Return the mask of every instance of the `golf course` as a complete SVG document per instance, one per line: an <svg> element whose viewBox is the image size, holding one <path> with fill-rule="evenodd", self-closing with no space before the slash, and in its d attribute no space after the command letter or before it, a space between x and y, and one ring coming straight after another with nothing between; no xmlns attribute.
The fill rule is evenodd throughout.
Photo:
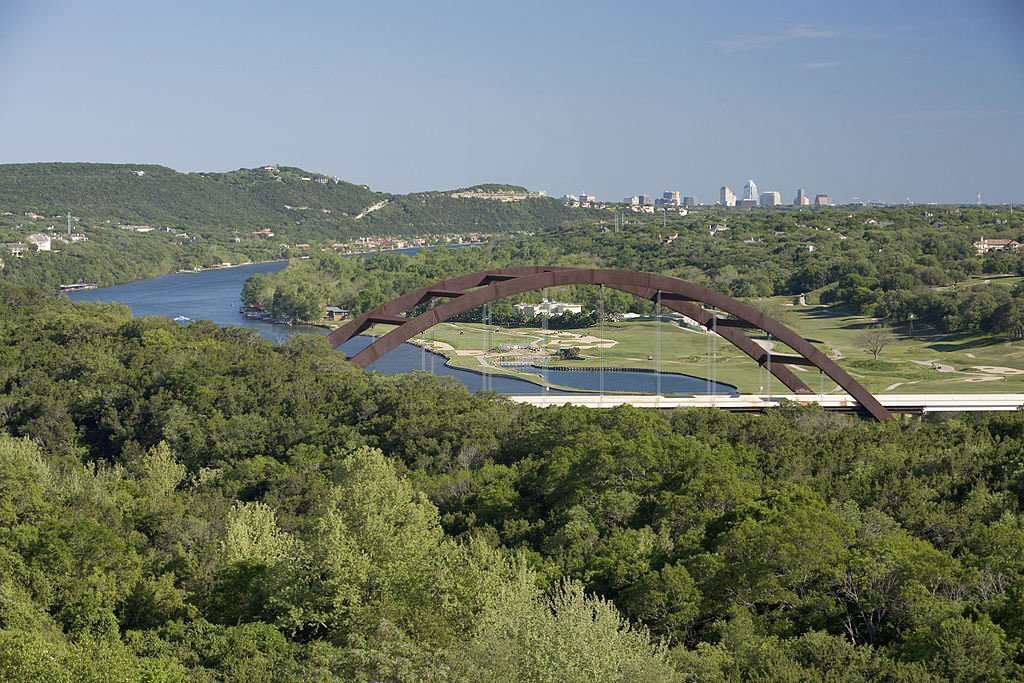
<svg viewBox="0 0 1024 683"><path fill-rule="evenodd" d="M741 393L771 393L788 391L777 379L723 339L672 320L609 322L578 330L547 330L535 327L507 328L476 323L441 323L411 342L446 358L449 365L467 370L511 376L544 385L540 372L530 372L531 365L572 369L620 369L656 370L707 378L735 386ZM801 305L792 303L792 297L777 297L760 302L784 313L782 321L835 360L873 393L1024 393L1024 342L1011 342L1002 337L938 333L923 325L891 327L877 358L864 344L865 330L878 329L879 321L821 304ZM789 366L813 391L829 393L841 390L813 367ZM749 331L751 337L777 354L793 354L792 350L757 331ZM381 335L392 328L379 325L373 332ZM560 349L575 349L567 354L558 354ZM660 362L655 348L660 343Z"/></svg>

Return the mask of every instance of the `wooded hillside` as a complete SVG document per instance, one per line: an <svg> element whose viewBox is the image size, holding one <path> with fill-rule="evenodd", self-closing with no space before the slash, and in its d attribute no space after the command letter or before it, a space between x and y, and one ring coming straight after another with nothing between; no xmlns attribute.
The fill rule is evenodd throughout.
<svg viewBox="0 0 1024 683"><path fill-rule="evenodd" d="M366 234L423 233L443 231L528 229L556 225L573 213L559 201L547 198L508 202L471 198L454 198L444 191L397 195L377 191L325 175L292 167L244 169L225 173L183 173L161 166L140 164L36 163L0 165L0 209L21 217L27 211L55 217L69 211L87 221L172 226L218 232L268 227L289 234L295 240L336 239ZM386 205L357 219L362 212L380 202Z"/></svg>

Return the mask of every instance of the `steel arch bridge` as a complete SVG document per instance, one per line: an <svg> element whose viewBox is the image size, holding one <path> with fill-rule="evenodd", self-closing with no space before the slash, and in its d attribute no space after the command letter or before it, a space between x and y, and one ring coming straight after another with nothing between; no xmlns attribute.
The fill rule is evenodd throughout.
<svg viewBox="0 0 1024 683"><path fill-rule="evenodd" d="M770 372L795 394L814 394L812 390L786 366L793 365L815 366L857 401L863 411L880 421L891 419L889 411L867 390L836 363L801 336L762 312L731 297L673 277L629 270L529 266L488 270L455 277L413 290L353 319L330 334L329 341L336 348L376 324L397 325L348 360L363 369L388 352L439 323L498 299L521 293L568 285L601 285L653 301L690 318L715 332ZM794 350L798 355L776 354L766 350L743 332L744 328L761 330ZM434 299L447 299L415 317L399 315ZM725 318L700 304L732 316Z"/></svg>

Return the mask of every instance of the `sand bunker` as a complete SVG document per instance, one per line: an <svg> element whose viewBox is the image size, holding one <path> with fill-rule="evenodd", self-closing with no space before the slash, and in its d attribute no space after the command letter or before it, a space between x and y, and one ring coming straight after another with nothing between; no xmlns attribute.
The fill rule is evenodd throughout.
<svg viewBox="0 0 1024 683"><path fill-rule="evenodd" d="M546 346L574 346L581 349L598 348L613 348L618 342L614 340L606 339L588 335L582 335L570 332L545 330L536 330L541 334L545 334L555 338L544 341Z"/></svg>
<svg viewBox="0 0 1024 683"><path fill-rule="evenodd" d="M998 366L974 366L973 369L989 374L1008 375L1024 375L1024 370Z"/></svg>

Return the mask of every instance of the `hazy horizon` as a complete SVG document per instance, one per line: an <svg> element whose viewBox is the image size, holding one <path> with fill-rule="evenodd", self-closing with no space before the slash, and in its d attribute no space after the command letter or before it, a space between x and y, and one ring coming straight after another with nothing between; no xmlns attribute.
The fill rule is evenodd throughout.
<svg viewBox="0 0 1024 683"><path fill-rule="evenodd" d="M584 191L611 202L633 194L677 190L712 205L722 184L740 194L747 177L790 202L798 187L842 201L973 203L977 191L988 205L1024 200L1020 161L1024 146L1024 49L1016 38L1024 24L1024 8L1008 0L885 3L874 1L841 8L794 0L777 4L742 2L708 6L649 1L623 10L611 4L521 4L515 9L459 2L438 8L409 3L368 6L283 7L272 3L179 4L165 8L110 1L97 8L16 0L0 6L6 37L0 48L0 164L46 161L158 164L182 171L226 171L272 163L298 166L392 193L448 189L490 182L520 184L556 196Z"/></svg>

